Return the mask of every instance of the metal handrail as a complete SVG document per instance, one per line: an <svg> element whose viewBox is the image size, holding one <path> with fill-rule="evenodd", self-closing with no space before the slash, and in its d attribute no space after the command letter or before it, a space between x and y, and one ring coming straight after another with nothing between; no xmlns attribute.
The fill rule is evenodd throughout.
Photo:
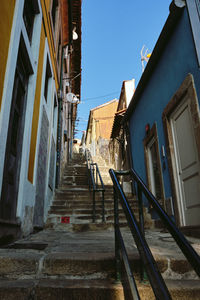
<svg viewBox="0 0 200 300"><path fill-rule="evenodd" d="M120 244L119 227L118 214L118 198L119 198L126 216L130 229L138 249L140 256L149 280L157 300L158 299L172 299L169 292L162 277L144 236L144 227L142 202L142 193L144 194L154 208L177 243L179 247L190 263L198 275L200 276L200 258L196 252L186 239L182 233L178 229L170 218L162 208L151 192L148 189L142 180L133 169L126 171L115 171L111 168L109 171L111 178L113 182L114 191L115 213L115 232L116 254L116 265L119 266L119 252L122 251ZM139 215L140 213L139 221L139 225L124 193L118 180L117 176L122 176L124 175L130 175L135 181L138 187L137 192L139 203ZM137 289L134 285L130 288L137 293ZM132 292L132 298L135 299L133 294Z"/></svg>
<svg viewBox="0 0 200 300"><path fill-rule="evenodd" d="M93 197L93 221L95 224L96 220L96 192L102 192L102 222L105 222L105 199L104 195L105 193L105 189L103 181L101 176L100 171L98 167L98 164L93 162L91 154L88 148L85 150L86 160L88 172L89 188L91 192L92 189Z"/></svg>

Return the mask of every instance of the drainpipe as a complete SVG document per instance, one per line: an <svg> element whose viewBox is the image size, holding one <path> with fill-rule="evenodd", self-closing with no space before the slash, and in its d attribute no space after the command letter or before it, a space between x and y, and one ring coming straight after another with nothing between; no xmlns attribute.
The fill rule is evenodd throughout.
<svg viewBox="0 0 200 300"><path fill-rule="evenodd" d="M73 116L73 104L70 104L70 160L72 160L73 143L73 137L74 139L73 130L73 120L72 122Z"/></svg>
<svg viewBox="0 0 200 300"><path fill-rule="evenodd" d="M62 49L61 65L60 74L60 82L58 94L58 118L57 137L57 151L56 170L56 188L58 187L60 180L60 173L61 153L62 135L62 96L63 92L62 94L63 83L62 85L63 77L63 71L64 53L64 46Z"/></svg>
<svg viewBox="0 0 200 300"><path fill-rule="evenodd" d="M56 171L56 187L58 187L60 180L60 172L61 154L62 134L62 118L61 114L62 108L62 92L63 84L62 86L63 76L63 72L64 52L64 48L63 46L62 51L61 65L60 76L60 83L58 97L58 119L57 138L57 152ZM68 0L69 14L68 18L69 34L69 46L72 45L73 41L72 32L73 28L72 23L72 0Z"/></svg>

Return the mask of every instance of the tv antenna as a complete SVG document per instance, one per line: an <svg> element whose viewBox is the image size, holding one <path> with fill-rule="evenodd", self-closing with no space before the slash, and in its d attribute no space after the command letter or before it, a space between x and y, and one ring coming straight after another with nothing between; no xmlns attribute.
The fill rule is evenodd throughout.
<svg viewBox="0 0 200 300"><path fill-rule="evenodd" d="M148 63L146 62L148 62L151 55L151 53L148 53L148 47L147 49L145 45L143 45L143 46L140 53L141 53L142 70L143 73L145 68L145 64L144 62Z"/></svg>

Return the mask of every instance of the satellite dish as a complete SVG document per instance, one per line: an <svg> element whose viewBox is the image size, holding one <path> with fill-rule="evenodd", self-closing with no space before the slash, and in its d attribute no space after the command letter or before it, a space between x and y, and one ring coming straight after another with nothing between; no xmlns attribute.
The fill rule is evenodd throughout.
<svg viewBox="0 0 200 300"><path fill-rule="evenodd" d="M79 100L76 96L76 95L70 92L66 94L66 100L70 103L78 103L79 101Z"/></svg>
<svg viewBox="0 0 200 300"><path fill-rule="evenodd" d="M181 8L185 6L185 4L186 6L185 1L181 0L176 0L174 1L176 6Z"/></svg>
<svg viewBox="0 0 200 300"><path fill-rule="evenodd" d="M72 34L73 40L77 40L78 39L78 35L75 30L76 30L76 27L74 27Z"/></svg>

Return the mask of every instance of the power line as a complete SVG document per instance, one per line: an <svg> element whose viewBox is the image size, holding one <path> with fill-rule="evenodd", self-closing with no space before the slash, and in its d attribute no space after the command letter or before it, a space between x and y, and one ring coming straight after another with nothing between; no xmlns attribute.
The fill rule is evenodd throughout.
<svg viewBox="0 0 200 300"><path fill-rule="evenodd" d="M105 95L95 97L87 98L83 99L83 101L88 100L92 100L101 98L113 95L118 93L121 91L115 91L117 92L113 92Z"/></svg>

